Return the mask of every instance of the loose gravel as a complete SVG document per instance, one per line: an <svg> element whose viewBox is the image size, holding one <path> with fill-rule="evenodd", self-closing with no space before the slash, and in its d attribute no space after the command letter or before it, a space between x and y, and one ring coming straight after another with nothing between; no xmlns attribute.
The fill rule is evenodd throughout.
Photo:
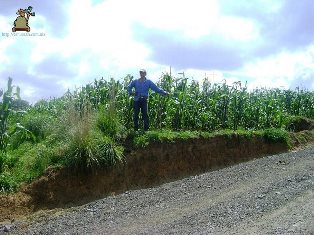
<svg viewBox="0 0 314 235"><path fill-rule="evenodd" d="M66 209L57 209L50 211L41 211L25 219L0 227L0 232L14 234L314 234L314 146L299 151L270 156L200 175L194 176L152 188L130 191L114 196L107 197L82 206Z"/></svg>

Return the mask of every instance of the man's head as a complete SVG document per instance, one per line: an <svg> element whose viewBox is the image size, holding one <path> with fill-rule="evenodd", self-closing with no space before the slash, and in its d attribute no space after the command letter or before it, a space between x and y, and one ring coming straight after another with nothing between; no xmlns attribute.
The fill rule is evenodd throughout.
<svg viewBox="0 0 314 235"><path fill-rule="evenodd" d="M146 70L144 69L142 69L138 72L140 72L141 79L142 78L146 77Z"/></svg>

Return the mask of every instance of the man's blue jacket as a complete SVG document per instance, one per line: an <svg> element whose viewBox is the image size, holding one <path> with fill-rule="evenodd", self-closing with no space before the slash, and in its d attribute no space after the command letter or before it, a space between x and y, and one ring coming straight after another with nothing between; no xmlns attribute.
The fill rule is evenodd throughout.
<svg viewBox="0 0 314 235"><path fill-rule="evenodd" d="M151 80L147 79L146 79L142 81L139 79L135 79L137 80L134 80L128 85L127 90L130 95L132 93L132 89L135 88L135 93L134 100L137 101L138 101L140 97L144 97L146 98L148 97L149 89L151 89L156 92L161 94L166 95L167 93L162 89L156 86Z"/></svg>

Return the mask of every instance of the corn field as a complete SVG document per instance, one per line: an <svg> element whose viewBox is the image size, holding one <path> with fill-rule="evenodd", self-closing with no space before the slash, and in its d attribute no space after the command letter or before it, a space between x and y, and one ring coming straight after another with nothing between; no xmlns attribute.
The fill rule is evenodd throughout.
<svg viewBox="0 0 314 235"><path fill-rule="evenodd" d="M212 131L222 129L252 129L281 128L285 126L289 117L294 116L302 116L313 119L314 117L314 92L299 89L293 90L271 89L260 88L248 92L247 85L239 82L228 85L225 81L220 84L212 84L206 78L200 83L194 80L189 81L187 77L175 78L165 73L156 84L172 95L164 97L158 94L151 92L149 99L149 107L150 129L158 129L163 128L171 130L193 130ZM133 77L129 75L121 81L100 79L73 92L68 92L61 98L62 102L53 102L54 104L58 103L58 107L50 108L56 112L67 102L74 102L78 110L83 110L83 106L88 103L96 110L102 108L122 124L125 128L129 129L133 128L133 121L132 98L128 94L126 90L127 85L132 81Z"/></svg>

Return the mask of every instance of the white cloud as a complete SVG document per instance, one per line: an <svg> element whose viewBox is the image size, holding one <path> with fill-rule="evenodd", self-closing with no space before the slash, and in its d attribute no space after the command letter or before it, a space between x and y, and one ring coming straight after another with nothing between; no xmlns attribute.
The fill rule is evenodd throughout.
<svg viewBox="0 0 314 235"><path fill-rule="evenodd" d="M291 52L286 51L280 53L276 55L262 60L255 61L246 65L241 72L240 76L247 77L252 79L249 83L250 88L261 87L266 87L271 88L275 87L288 89L291 83L298 84L302 84L302 78L309 75L305 73L313 73L314 63L314 45L309 47L305 51Z"/></svg>
<svg viewBox="0 0 314 235"><path fill-rule="evenodd" d="M182 32L185 36L193 38L207 35L214 27L217 21L219 10L219 6L217 0L206 0L186 1L174 0L170 1L164 0L154 1L136 0L132 1L138 8L136 13L134 16L136 21L140 22L145 26L149 28L178 32Z"/></svg>
<svg viewBox="0 0 314 235"><path fill-rule="evenodd" d="M100 63L108 69L113 67L119 69L133 67L143 63L149 53L149 49L138 43L133 40L131 28L132 21L131 16L128 12L127 6L118 1L105 1L93 7L88 0L82 0L71 5L69 10L71 12L71 19L69 23L69 32L65 39L62 41L64 46L62 53L67 56L80 52L83 52L82 57L95 55L100 57Z"/></svg>
<svg viewBox="0 0 314 235"><path fill-rule="evenodd" d="M8 47L14 43L14 41L9 39L5 39L7 40L1 40L0 43L0 64L3 66L0 66L0 72L4 70L5 70L5 66L3 65L8 64L10 63L10 59L6 54L8 53L6 49Z"/></svg>
<svg viewBox="0 0 314 235"><path fill-rule="evenodd" d="M257 27L258 26L254 24L254 22L247 20L243 18L227 16L223 17L220 17L220 21L217 26L216 30L217 32L225 37L230 40L246 41L250 41L255 40L259 37L259 31Z"/></svg>

